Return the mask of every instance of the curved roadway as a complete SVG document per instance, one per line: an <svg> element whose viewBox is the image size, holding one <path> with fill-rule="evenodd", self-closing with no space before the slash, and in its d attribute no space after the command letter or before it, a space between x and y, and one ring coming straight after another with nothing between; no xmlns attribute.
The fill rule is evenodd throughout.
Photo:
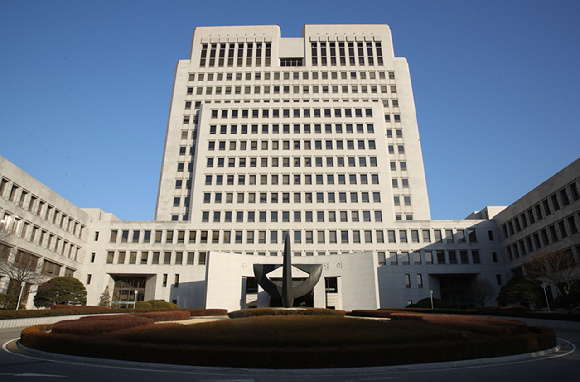
<svg viewBox="0 0 580 382"><path fill-rule="evenodd" d="M6 345L19 337L21 328L0 330L0 342L3 347L0 353L0 382L19 381L36 381L55 380L89 382L113 381L140 382L167 380L174 382L188 381L209 382L298 381L302 382L315 381L389 381L394 380L419 382L426 381L476 381L480 382L549 381L571 381L578 380L580 367L580 332L556 331L562 347L559 352L543 357L514 362L482 366L475 366L459 368L443 368L432 370L387 371L381 368L360 370L334 370L334 372L310 374L306 373L285 373L262 371L254 372L249 370L196 368L180 370L163 370L151 363L150 367L120 366L109 366L78 362L50 360L11 352L14 344Z"/></svg>

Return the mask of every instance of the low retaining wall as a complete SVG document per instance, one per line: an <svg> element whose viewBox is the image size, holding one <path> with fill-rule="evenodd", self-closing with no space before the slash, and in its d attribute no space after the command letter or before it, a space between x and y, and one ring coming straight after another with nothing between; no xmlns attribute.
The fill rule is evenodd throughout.
<svg viewBox="0 0 580 382"><path fill-rule="evenodd" d="M43 325L52 324L60 321L69 320L75 320L87 316L92 316L90 315L70 315L66 316L61 316L39 317L16 319L0 320L0 329L24 328L36 325Z"/></svg>

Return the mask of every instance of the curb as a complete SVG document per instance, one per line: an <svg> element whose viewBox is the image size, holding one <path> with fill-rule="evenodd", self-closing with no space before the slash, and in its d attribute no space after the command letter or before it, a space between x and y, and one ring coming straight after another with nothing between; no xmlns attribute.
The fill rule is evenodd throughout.
<svg viewBox="0 0 580 382"><path fill-rule="evenodd" d="M21 344L19 340L14 340L8 346L17 348L16 353L29 356L34 356L58 362L65 362L91 365L95 366L124 367L138 369L146 369L208 373L220 373L224 374L231 373L242 373L262 375L270 374L291 375L341 375L417 371L459 368L500 364L530 360L551 354L560 350L560 340L555 348L535 352L501 357L434 363L356 368L310 369L267 369L214 367L148 363L96 358L90 358L46 352L29 348Z"/></svg>

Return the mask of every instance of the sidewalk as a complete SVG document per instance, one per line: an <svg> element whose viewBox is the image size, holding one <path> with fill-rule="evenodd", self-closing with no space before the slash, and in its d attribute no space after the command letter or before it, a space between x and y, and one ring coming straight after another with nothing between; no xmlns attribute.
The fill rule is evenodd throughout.
<svg viewBox="0 0 580 382"><path fill-rule="evenodd" d="M580 332L580 322L559 320L550 320L531 318L508 317L504 316L481 316L484 317L490 317L494 318L510 320L514 320L524 322L529 325L536 326L541 326L557 330L576 331Z"/></svg>
<svg viewBox="0 0 580 382"><path fill-rule="evenodd" d="M0 330L4 329L23 328L36 325L47 325L66 320L75 320L87 316L94 316L92 315L80 315L60 316L42 317L18 319L0 320ZM183 324L192 324L226 319L230 318L227 316L193 316L187 321L174 321ZM163 321L161 323L165 323L169 321Z"/></svg>

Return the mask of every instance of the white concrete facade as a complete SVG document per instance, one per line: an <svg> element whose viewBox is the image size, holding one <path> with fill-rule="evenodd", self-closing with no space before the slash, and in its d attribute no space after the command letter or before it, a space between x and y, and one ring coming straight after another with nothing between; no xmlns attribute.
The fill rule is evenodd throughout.
<svg viewBox="0 0 580 382"><path fill-rule="evenodd" d="M506 265L506 278L516 275L525 274L525 264L534 257L539 255L566 249L570 249L576 260L580 262L580 158L566 167L496 215L493 219L498 223L502 250L503 261Z"/></svg>
<svg viewBox="0 0 580 382"><path fill-rule="evenodd" d="M430 221L429 204L409 70L405 58L395 57L388 25L306 25L300 38L281 38L279 26L203 27L195 28L189 59L178 61L171 101L154 221L123 221L98 209L78 209L0 156L2 187L0 217L18 215L61 238L65 248L72 247L78 254L75 260L24 240L36 256L56 261L86 285L89 305L96 305L102 292L108 286L117 305L130 307L137 300L163 299L187 308L205 307L234 309L271 304L268 296L253 286L252 264L281 263L284 234L292 234L293 263L324 264L321 281L315 288L311 302L316 306L343 309L373 309L379 307L401 307L429 296L429 292L458 305L469 303L468 289L478 280L487 279L498 289L508 278L502 233L496 228L511 218L511 207L487 207L464 220ZM30 193L38 196L68 218L74 227L60 232L61 221L51 232L52 223L20 208ZM576 166L554 181L569 187L571 174L579 172ZM23 202L11 190L14 182L28 190ZM566 211L579 209L573 193ZM13 257L14 240L22 241L16 234L8 242Z"/></svg>
<svg viewBox="0 0 580 382"><path fill-rule="evenodd" d="M0 261L21 262L30 259L37 265L42 274L48 278L56 276L71 276L79 273L84 261L86 251L87 229L90 219L86 213L4 158L0 156ZM20 292L20 285L11 285L10 280L0 274L0 293L7 291ZM26 285L24 291L25 306L29 309L33 307L32 301L37 285Z"/></svg>

